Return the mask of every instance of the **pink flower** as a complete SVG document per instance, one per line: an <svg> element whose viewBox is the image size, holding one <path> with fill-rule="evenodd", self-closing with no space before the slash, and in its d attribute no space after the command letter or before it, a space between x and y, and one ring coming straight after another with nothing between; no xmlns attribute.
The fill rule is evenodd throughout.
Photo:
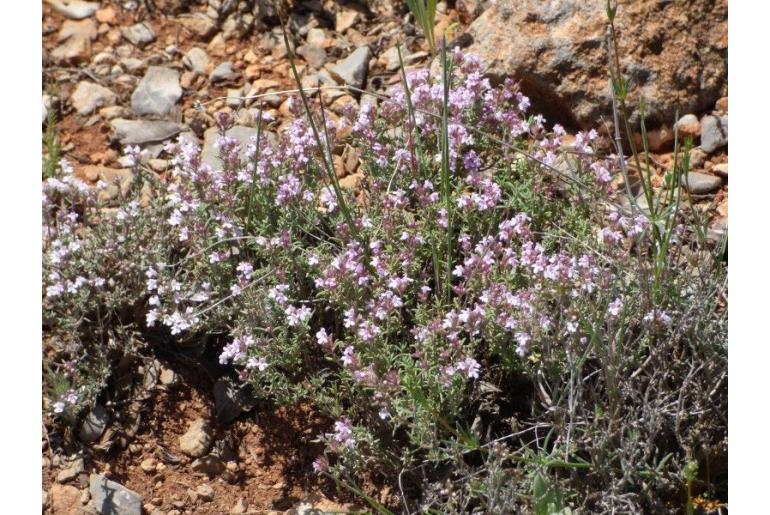
<svg viewBox="0 0 770 515"><path fill-rule="evenodd" d="M610 316L614 317L618 316L623 306L623 300L618 296L608 307L608 312Z"/></svg>

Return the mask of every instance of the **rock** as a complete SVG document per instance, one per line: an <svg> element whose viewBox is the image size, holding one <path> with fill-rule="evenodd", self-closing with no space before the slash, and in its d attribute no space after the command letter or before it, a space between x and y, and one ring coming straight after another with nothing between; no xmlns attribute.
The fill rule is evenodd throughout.
<svg viewBox="0 0 770 515"><path fill-rule="evenodd" d="M113 7L109 6L102 9L96 10L96 18L99 23L103 23L111 25L114 25L117 19L116 11Z"/></svg>
<svg viewBox="0 0 770 515"><path fill-rule="evenodd" d="M203 147L201 155L201 162L210 166L213 170L217 170L221 169L221 161L218 156L218 150L214 148L218 135L218 130L215 126L205 130L204 137ZM241 159L245 158L246 147L250 142L251 138L256 136L258 132L256 128L241 126L233 126L225 133L229 137L235 138L240 143L240 150L239 155ZM263 131L262 137L271 139L275 138L274 134ZM217 393L217 387L215 383L214 393L216 401Z"/></svg>
<svg viewBox="0 0 770 515"><path fill-rule="evenodd" d="M207 455L193 461L191 467L193 471L211 476L218 475L225 471L226 465L219 456L213 455Z"/></svg>
<svg viewBox="0 0 770 515"><path fill-rule="evenodd" d="M125 28L121 29L122 35L135 46L142 48L155 40L156 36L151 27L146 23L142 22Z"/></svg>
<svg viewBox="0 0 770 515"><path fill-rule="evenodd" d="M346 144L344 148L342 156L343 162L343 167L346 174L351 174L355 173L358 167L359 163L359 156L357 151L350 145Z"/></svg>
<svg viewBox="0 0 770 515"><path fill-rule="evenodd" d="M91 507L101 514L120 515L142 515L142 498L136 493L115 482L108 479L102 475L92 474L90 477L89 488L92 499L90 503Z"/></svg>
<svg viewBox="0 0 770 515"><path fill-rule="evenodd" d="M270 79L258 79L253 82L246 96L250 97L263 94L268 92L278 87L282 84L280 82ZM247 99L246 104L250 105L256 102L257 99Z"/></svg>
<svg viewBox="0 0 770 515"><path fill-rule="evenodd" d="M214 498L214 490L210 485L206 484L202 484L197 487L195 491L199 498L205 501L212 501Z"/></svg>
<svg viewBox="0 0 770 515"><path fill-rule="evenodd" d="M647 141L648 149L653 152L661 152L669 149L673 147L674 137L674 131L669 125L664 125L656 129L651 129L647 131ZM642 149L643 147L643 139L641 133L637 133L634 135L637 148Z"/></svg>
<svg viewBox="0 0 770 515"><path fill-rule="evenodd" d="M105 119L110 120L121 117L126 115L127 111L123 106L113 106L105 107L99 110L99 115Z"/></svg>
<svg viewBox="0 0 770 515"><path fill-rule="evenodd" d="M339 34L344 33L347 29L351 27L358 21L359 13L353 10L349 10L341 10L336 13L335 20L335 31Z"/></svg>
<svg viewBox="0 0 770 515"><path fill-rule="evenodd" d="M209 17L202 13L196 13L189 17L181 17L177 19L182 25L194 34L199 40L207 40L216 33L217 29L216 23Z"/></svg>
<svg viewBox="0 0 770 515"><path fill-rule="evenodd" d="M696 138L700 136L701 130L700 122L694 114L686 114L677 121L676 126L679 136L682 137L690 136Z"/></svg>
<svg viewBox="0 0 770 515"><path fill-rule="evenodd" d="M232 63L228 61L229 62L224 62L219 65L214 69L209 78L212 83L215 83L229 81L233 81L238 79L240 75L238 72L234 71Z"/></svg>
<svg viewBox="0 0 770 515"><path fill-rule="evenodd" d="M326 69L321 69L316 75L320 83L324 86L336 86L337 82L332 76Z"/></svg>
<svg viewBox="0 0 770 515"><path fill-rule="evenodd" d="M309 495L286 512L287 515L308 515L334 513L348 513L352 511L356 511L353 506L347 505L341 505L318 495Z"/></svg>
<svg viewBox="0 0 770 515"><path fill-rule="evenodd" d="M147 162L152 170L158 173L161 173L167 170L169 165L169 161L164 159L151 159ZM161 370L160 375L164 372Z"/></svg>
<svg viewBox="0 0 770 515"><path fill-rule="evenodd" d="M226 44L222 34L217 34L209 43L207 46L207 50L209 54L219 57L225 56Z"/></svg>
<svg viewBox="0 0 770 515"><path fill-rule="evenodd" d="M84 471L84 461L81 457L71 462L67 468L62 469L57 475L56 480L60 483L64 483L70 480L75 478Z"/></svg>
<svg viewBox="0 0 770 515"><path fill-rule="evenodd" d="M192 47L185 55L182 62L188 68L201 75L205 75L210 61L208 54L202 48Z"/></svg>
<svg viewBox="0 0 770 515"><path fill-rule="evenodd" d="M214 385L213 392L217 420L221 423L227 423L237 418L244 410L247 399L242 393L243 391L240 386L234 385L232 381L225 379L219 379ZM241 143L241 153L246 148L244 142L251 138L251 134L255 135L257 131L254 129L239 128L239 131L233 131L233 137ZM235 127L227 132L228 136ZM243 153L240 158L243 159Z"/></svg>
<svg viewBox="0 0 770 515"><path fill-rule="evenodd" d="M317 75L306 75L299 80L303 89L316 89L319 85L319 79Z"/></svg>
<svg viewBox="0 0 770 515"><path fill-rule="evenodd" d="M131 106L134 113L138 115L164 115L170 112L183 93L179 82L179 72L170 68L155 66L150 66L145 75L134 91L131 98Z"/></svg>
<svg viewBox="0 0 770 515"><path fill-rule="evenodd" d="M186 455L197 458L205 455L211 445L213 440L209 426L204 419L198 418L190 424L187 432L179 438L180 450Z"/></svg>
<svg viewBox="0 0 770 515"><path fill-rule="evenodd" d="M57 42L61 42L73 38L83 38L91 41L97 38L98 32L96 21L89 19L78 21L73 21L67 20L62 25L59 33L57 36Z"/></svg>
<svg viewBox="0 0 770 515"><path fill-rule="evenodd" d="M138 58L128 57L124 57L120 59L120 65L126 70L130 72L139 72L145 69L146 65L144 60Z"/></svg>
<svg viewBox="0 0 770 515"><path fill-rule="evenodd" d="M80 505L80 491L75 486L54 484L51 488L49 494L50 498L51 512L55 514L69 514L75 511Z"/></svg>
<svg viewBox="0 0 770 515"><path fill-rule="evenodd" d="M296 53L301 56L305 60L307 64L314 68L320 68L325 64L327 56L326 52L323 48L309 44L302 45L297 48Z"/></svg>
<svg viewBox="0 0 770 515"><path fill-rule="evenodd" d="M690 151L689 158L689 170L703 168L706 160L707 155L704 151L699 148L694 148Z"/></svg>
<svg viewBox="0 0 770 515"><path fill-rule="evenodd" d="M230 511L230 515L241 515L245 514L248 509L248 503L247 499L242 497L236 503Z"/></svg>
<svg viewBox="0 0 770 515"><path fill-rule="evenodd" d="M74 64L81 63L89 59L91 52L91 42L96 38L98 33L96 22L91 18L78 21L74 21L68 20L64 22L57 37L57 41L61 44L54 49L50 54L52 59L55 63L67 63Z"/></svg>
<svg viewBox="0 0 770 515"><path fill-rule="evenodd" d="M367 46L363 46L356 49L352 54L342 61L338 63L329 70L332 76L342 83L359 88L363 88L367 76L370 51Z"/></svg>
<svg viewBox="0 0 770 515"><path fill-rule="evenodd" d="M243 94L243 88L228 88L226 94L227 98L226 102L229 107L236 109L244 102L242 98Z"/></svg>
<svg viewBox="0 0 770 515"><path fill-rule="evenodd" d="M46 0L47 3L56 11L68 18L78 20L90 17L96 12L99 7L99 2L89 2L81 0Z"/></svg>
<svg viewBox="0 0 770 515"><path fill-rule="evenodd" d="M140 463L140 468L146 473L150 474L155 472L157 465L155 459L151 458L147 458Z"/></svg>
<svg viewBox="0 0 770 515"><path fill-rule="evenodd" d="M161 384L167 386L173 384L176 380L176 374L173 370L163 367L162 366L159 378Z"/></svg>
<svg viewBox="0 0 770 515"><path fill-rule="evenodd" d="M728 144L728 119L726 115L724 116L705 116L701 123L701 147L706 153L710 153Z"/></svg>
<svg viewBox="0 0 770 515"><path fill-rule="evenodd" d="M728 178L728 163L722 163L718 164L715 164L711 169L712 171L721 177L726 178Z"/></svg>
<svg viewBox="0 0 770 515"><path fill-rule="evenodd" d="M334 100L332 104L329 108L332 112L341 116L351 108L356 108L358 105L355 99L351 96L346 94L339 97Z"/></svg>
<svg viewBox="0 0 770 515"><path fill-rule="evenodd" d="M254 23L254 19L252 15L248 14L235 13L232 15L227 17L221 26L223 37L228 40L242 39L250 30Z"/></svg>
<svg viewBox="0 0 770 515"><path fill-rule="evenodd" d="M88 166L83 168L86 176L92 174L95 170L98 175L98 179L106 183L108 186L99 192L97 198L102 202L110 202L126 196L129 192L135 180L133 172L128 168L112 168L97 166Z"/></svg>
<svg viewBox="0 0 770 515"><path fill-rule="evenodd" d="M339 180L339 185L341 189L346 190L356 190L358 189L363 178L363 173L359 172L346 176Z"/></svg>
<svg viewBox="0 0 770 515"><path fill-rule="evenodd" d="M717 190L721 187L722 182L720 178L715 176L697 172L689 172L686 178L682 176L682 184L688 191L690 193L694 195L699 195L711 193Z"/></svg>
<svg viewBox="0 0 770 515"><path fill-rule="evenodd" d="M154 121L136 120L116 119L111 122L117 140L123 145L140 145L148 143L159 143L174 137L182 131L183 125L177 123L164 121Z"/></svg>
<svg viewBox="0 0 770 515"><path fill-rule="evenodd" d="M91 410L84 420L80 428L78 435L81 441L87 443L93 443L99 439L109 423L110 419L109 413L103 405L96 404Z"/></svg>
<svg viewBox="0 0 770 515"><path fill-rule="evenodd" d="M114 92L107 88L95 83L87 81L81 81L77 86L69 100L78 113L83 116L91 114L98 108L114 104L118 98Z"/></svg>
<svg viewBox="0 0 770 515"><path fill-rule="evenodd" d="M181 74L180 81L180 86L184 89L189 89L193 88L197 76L199 75L195 72L191 71L187 71Z"/></svg>
<svg viewBox="0 0 770 515"><path fill-rule="evenodd" d="M317 46L323 48L326 43L326 34L324 30L320 28L310 28L306 37L306 42L310 45Z"/></svg>
<svg viewBox="0 0 770 515"><path fill-rule="evenodd" d="M398 52L399 47L395 46L390 48L381 54L378 60L379 64L388 71L391 72L398 70L400 67ZM402 58L406 58L407 53L402 45L401 47L401 52Z"/></svg>
<svg viewBox="0 0 770 515"><path fill-rule="evenodd" d="M335 174L338 179L342 178L349 174L345 170L344 161L342 156L337 155L333 155L332 158L333 163L333 167L335 171Z"/></svg>
<svg viewBox="0 0 770 515"><path fill-rule="evenodd" d="M520 81L522 90L532 101L533 112L540 112L551 121L588 128L595 126L601 117L612 119L607 70L605 2L585 2L581 0L565 0L558 2L520 2L516 0L498 0L468 27L473 43L464 52L479 56L482 68L496 81L511 76ZM645 98L648 127L673 122L677 111L689 113L706 111L727 89L727 0L696 0L684 3L654 0L639 0L620 4L615 20L619 36L618 47L623 72L632 76L637 87L631 92L627 104L632 111L631 123L638 123L638 94Z"/></svg>

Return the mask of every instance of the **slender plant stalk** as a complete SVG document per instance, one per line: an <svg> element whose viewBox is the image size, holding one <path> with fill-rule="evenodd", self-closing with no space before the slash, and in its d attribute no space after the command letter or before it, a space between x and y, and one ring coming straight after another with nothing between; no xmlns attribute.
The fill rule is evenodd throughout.
<svg viewBox="0 0 770 515"><path fill-rule="evenodd" d="M407 107L409 119L408 134L408 143L413 167L415 168L416 175L422 176L422 165L424 161L424 155L421 136L416 129L417 127L415 115L415 110L412 102L411 93L407 80L405 68L400 48L401 47L397 46L401 78L407 102ZM437 248L432 244L431 249L434 273L435 288L438 293L442 290L440 267Z"/></svg>
<svg viewBox="0 0 770 515"><path fill-rule="evenodd" d="M453 217L451 193L451 181L449 163L449 146L448 123L449 110L448 103L449 91L450 69L446 51L446 40L444 39L442 44L441 55L443 78L443 90L441 142L442 155L441 158L441 168L442 188L447 216L446 241L446 283L444 286L444 293L447 300L451 297L451 286L453 255Z"/></svg>
<svg viewBox="0 0 770 515"><path fill-rule="evenodd" d="M407 5L414 17L416 22L421 28L430 47L431 53L435 54L436 50L434 31L434 23L437 6L437 0L406 0Z"/></svg>
<svg viewBox="0 0 770 515"><path fill-rule="evenodd" d="M330 143L327 139L325 146L322 141L320 135L313 118L308 99L303 89L296 67L294 57L294 52L289 43L286 28L282 20L283 36L291 69L300 94L307 117L322 156L322 160L327 176L335 191L337 202L344 217L351 233L355 235L357 231L346 203L333 168L333 162L330 147ZM328 153L328 161L323 152L323 147L327 147Z"/></svg>

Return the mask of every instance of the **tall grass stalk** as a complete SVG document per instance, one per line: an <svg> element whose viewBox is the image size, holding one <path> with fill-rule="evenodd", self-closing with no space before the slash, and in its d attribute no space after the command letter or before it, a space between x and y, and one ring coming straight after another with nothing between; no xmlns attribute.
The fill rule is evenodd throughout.
<svg viewBox="0 0 770 515"><path fill-rule="evenodd" d="M451 284L453 265L453 222L452 189L449 158L449 132L448 128L449 106L449 94L451 71L451 65L447 56L446 47L446 38L442 40L441 57L443 80L443 100L441 118L441 178L443 197L447 214L446 241L446 252L445 256L446 266L446 276L444 288L445 297L447 301L451 295Z"/></svg>
<svg viewBox="0 0 770 515"><path fill-rule="evenodd" d="M43 162L43 169L42 171L44 179L55 176L58 163L61 157L61 148L56 113L52 107L48 109L46 124L46 129L43 138L43 142L46 156Z"/></svg>
<svg viewBox="0 0 770 515"><path fill-rule="evenodd" d="M338 204L351 233L355 235L357 231L334 170L333 163L331 143L328 138L323 142L316 126L311 108L307 97L302 86L300 78L295 65L294 51L289 43L288 36L285 26L282 21L283 36L292 73L300 94L308 121L321 154L323 166L328 178L334 189ZM324 130L327 137L326 129L324 122ZM327 152L324 156L324 148Z"/></svg>
<svg viewBox="0 0 770 515"><path fill-rule="evenodd" d="M399 59L399 65L401 80L404 90L406 99L408 116L408 144L412 158L412 165L415 167L414 174L422 178L423 174L424 160L424 155L422 138L417 126L414 107L411 94L406 75L406 71L400 46L396 46ZM441 280L441 274L437 248L433 245L431 249L434 274L434 280L437 291L442 291Z"/></svg>
<svg viewBox="0 0 770 515"><path fill-rule="evenodd" d="M436 45L434 33L434 23L436 12L437 0L406 0L407 5L414 17L416 22L421 28L429 45L431 52L435 54L436 50Z"/></svg>

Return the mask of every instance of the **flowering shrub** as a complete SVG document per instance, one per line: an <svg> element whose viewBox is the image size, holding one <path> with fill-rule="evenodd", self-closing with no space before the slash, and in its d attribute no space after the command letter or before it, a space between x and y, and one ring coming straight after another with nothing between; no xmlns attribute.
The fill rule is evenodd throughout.
<svg viewBox="0 0 770 515"><path fill-rule="evenodd" d="M719 382L726 358L725 318L718 301L724 273L717 264L709 274L701 273L683 211L671 209L664 218L616 207L611 185L618 159L600 157L595 130L569 137L558 124L550 132L512 80L494 88L482 76L478 61L455 50L444 83L423 70L409 73L380 105L370 101L338 118L319 110L294 120L273 144L264 127L245 149L225 134L232 122L227 114L218 115L220 167L202 164L199 145L183 137L166 149L173 154L173 171L163 179L143 175L137 148L134 185L118 209L104 209L95 190L78 180L64 162L59 176L44 183L44 306L46 331L51 341L52 412L74 416L97 397L117 356L141 351L140 340L157 345L226 331L229 336L218 357L263 397L284 403L308 400L335 422L320 438L327 446L312 468L350 486L374 469L390 481L405 474L409 480L402 502L441 511L526 509L546 494L577 506L600 502L607 509L655 509L682 486L678 475L695 450L718 444L726 426L717 421L726 400ZM346 143L359 151L361 182L356 190L341 188L332 168L332 150ZM151 184L155 196L142 195L142 184ZM591 501L591 492L607 493Z"/></svg>

